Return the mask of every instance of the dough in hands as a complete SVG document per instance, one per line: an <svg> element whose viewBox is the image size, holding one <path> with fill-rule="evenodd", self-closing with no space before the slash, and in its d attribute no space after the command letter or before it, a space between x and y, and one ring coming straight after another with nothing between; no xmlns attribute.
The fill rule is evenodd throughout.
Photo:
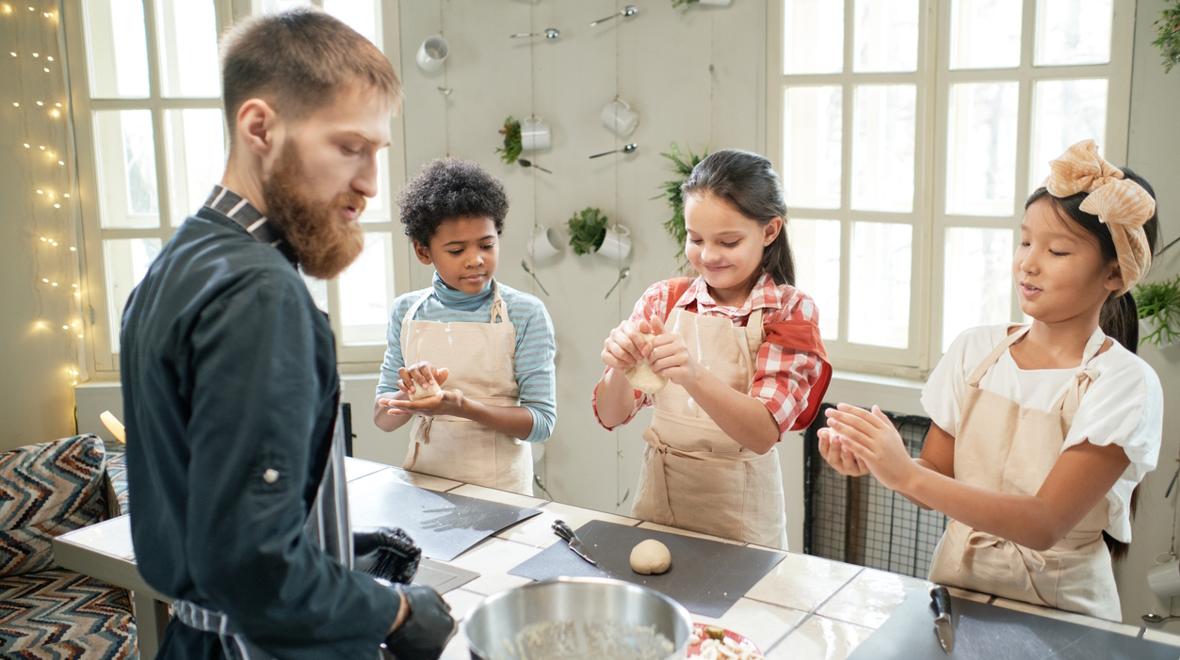
<svg viewBox="0 0 1180 660"><path fill-rule="evenodd" d="M634 366L627 369L624 373L632 387L647 394L654 394L661 390L667 383L667 379L655 373L646 359L639 362ZM654 334L644 334L644 339L649 347L655 336Z"/></svg>
<svg viewBox="0 0 1180 660"><path fill-rule="evenodd" d="M647 539L637 544L633 549L630 555L630 565L633 571L639 574L662 574L670 568L671 562L671 556L668 547L660 541L653 539Z"/></svg>
<svg viewBox="0 0 1180 660"><path fill-rule="evenodd" d="M433 383L426 387L417 386L413 391L408 394L411 401L416 401L432 397L442 393L442 388L437 383Z"/></svg>

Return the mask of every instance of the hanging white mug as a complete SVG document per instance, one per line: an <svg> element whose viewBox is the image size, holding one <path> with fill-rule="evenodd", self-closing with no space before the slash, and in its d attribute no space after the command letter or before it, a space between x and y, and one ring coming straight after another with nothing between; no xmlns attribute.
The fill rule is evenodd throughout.
<svg viewBox="0 0 1180 660"><path fill-rule="evenodd" d="M597 253L601 256L613 261L622 261L628 258L632 249L632 242L629 229L625 226L615 224L607 228L603 241Z"/></svg>
<svg viewBox="0 0 1180 660"><path fill-rule="evenodd" d="M522 150L530 152L540 151L548 149L551 145L551 130L547 123L540 119L534 118L526 118L521 121L521 134Z"/></svg>
<svg viewBox="0 0 1180 660"><path fill-rule="evenodd" d="M531 249L534 261L540 261L558 255L562 249L562 243L559 231L556 227L547 227L540 225L534 228L533 234L531 240Z"/></svg>
<svg viewBox="0 0 1180 660"><path fill-rule="evenodd" d="M631 109L630 105L620 98L616 98L603 106L600 117L604 126L620 137L626 137L633 133L639 121L638 113Z"/></svg>
<svg viewBox="0 0 1180 660"><path fill-rule="evenodd" d="M420 69L428 73L438 72L443 66L445 61L449 55L449 46L446 40L440 35L432 35L424 40L417 51L416 62Z"/></svg>

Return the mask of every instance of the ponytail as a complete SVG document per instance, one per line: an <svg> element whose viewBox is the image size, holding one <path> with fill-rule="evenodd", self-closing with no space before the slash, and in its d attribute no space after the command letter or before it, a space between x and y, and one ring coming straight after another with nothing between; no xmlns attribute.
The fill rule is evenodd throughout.
<svg viewBox="0 0 1180 660"><path fill-rule="evenodd" d="M771 275L776 284L788 284L794 286L795 282L795 276L791 249L787 240L785 221L784 217L784 223L779 232L771 244L764 248L761 263L762 270Z"/></svg>
<svg viewBox="0 0 1180 660"><path fill-rule="evenodd" d="M1106 335L1116 340L1132 353L1137 353L1137 347L1139 340L1139 325L1137 309L1132 293L1128 291L1120 296L1108 299L1104 304L1100 312L1100 327Z"/></svg>

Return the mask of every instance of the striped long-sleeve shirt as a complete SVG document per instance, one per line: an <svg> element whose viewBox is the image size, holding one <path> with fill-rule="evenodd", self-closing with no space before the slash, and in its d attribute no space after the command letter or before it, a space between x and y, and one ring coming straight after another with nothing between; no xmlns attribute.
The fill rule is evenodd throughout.
<svg viewBox="0 0 1180 660"><path fill-rule="evenodd" d="M543 303L536 297L496 281L506 306L508 318L514 326L516 339L514 368L521 406L528 409L533 419L532 431L525 440L529 442L542 442L550 438L556 421L555 339L552 321ZM430 296L419 308L415 319L442 322L488 322L493 298L490 287L477 294L471 295L449 288L435 272ZM387 333L387 347L382 365L377 391L377 395L397 392L398 370L405 365L400 338L403 319L411 307L427 290L419 290L399 296L394 303Z"/></svg>

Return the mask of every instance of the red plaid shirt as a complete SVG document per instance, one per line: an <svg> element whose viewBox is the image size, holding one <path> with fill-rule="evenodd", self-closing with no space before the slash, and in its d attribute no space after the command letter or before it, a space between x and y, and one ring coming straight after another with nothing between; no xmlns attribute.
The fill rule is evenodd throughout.
<svg viewBox="0 0 1180 660"><path fill-rule="evenodd" d="M637 302L629 319L636 323L656 317L668 318L671 304L683 309L695 307L695 312L703 316L719 316L728 318L739 327L745 327L753 310L763 309L764 340L758 350L753 379L749 394L764 403L779 426L780 435L792 429L800 415L815 406L808 405L817 386L816 397L822 396L830 378L830 368L824 356L816 352L792 349L774 342L770 326L786 322L805 323L815 326L814 335L818 343L818 310L809 296L787 284L777 285L767 273L758 280L742 307L723 306L714 301L702 277L696 277L677 303L669 300L673 280L664 280L651 285ZM629 422L642 408L654 404L651 396L634 390L634 406L624 423ZM592 403L599 424L610 430L599 418L595 391Z"/></svg>

